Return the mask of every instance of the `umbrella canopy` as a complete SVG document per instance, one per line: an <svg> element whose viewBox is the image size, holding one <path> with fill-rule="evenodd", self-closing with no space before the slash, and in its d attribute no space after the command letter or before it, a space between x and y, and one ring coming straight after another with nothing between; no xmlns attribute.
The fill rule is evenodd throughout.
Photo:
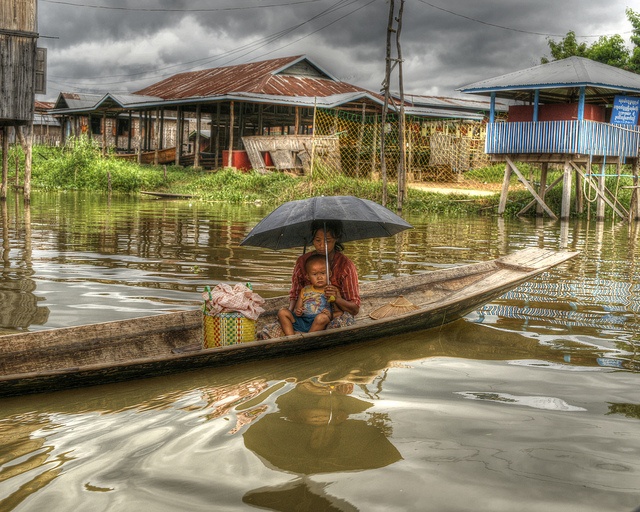
<svg viewBox="0 0 640 512"><path fill-rule="evenodd" d="M372 201L351 196L321 196L302 200L298 200L285 203L268 215L257 224L240 244L268 248L275 250L309 245L312 237L312 227L320 222L339 222L342 228L341 242L380 237L387 237L413 227L409 223L386 208Z"/></svg>

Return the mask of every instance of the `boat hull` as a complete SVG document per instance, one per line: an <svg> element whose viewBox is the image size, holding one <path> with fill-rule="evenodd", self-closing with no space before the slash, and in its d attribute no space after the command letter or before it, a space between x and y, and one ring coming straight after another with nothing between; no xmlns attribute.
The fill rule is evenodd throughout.
<svg viewBox="0 0 640 512"><path fill-rule="evenodd" d="M361 289L362 303L361 312L355 325L343 328L256 341L202 350L202 313L197 310L99 324L4 336L0 338L0 396L40 392L154 376L212 366L226 366L278 357L291 356L312 350L320 350L440 326L460 318L537 275L575 256L574 252L558 252L540 249L527 249L493 261L463 266L389 280L363 283ZM418 310L376 320L365 315L401 294L418 306ZM274 320L278 309L288 303L288 297L267 299L267 310L259 320L259 326Z"/></svg>

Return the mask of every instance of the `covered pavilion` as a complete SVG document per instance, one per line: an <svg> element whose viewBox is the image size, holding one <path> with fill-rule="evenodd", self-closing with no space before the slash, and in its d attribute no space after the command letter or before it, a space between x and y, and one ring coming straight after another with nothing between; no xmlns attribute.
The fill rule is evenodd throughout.
<svg viewBox="0 0 640 512"><path fill-rule="evenodd" d="M538 214L546 213L553 218L557 217L545 202L545 193L561 182L563 188L560 218L569 218L570 212L571 178L575 172L576 181L576 211L583 212L582 179L597 195L597 219L604 219L605 203L620 217L640 218L638 171L638 156L640 137L638 114L640 103L640 75L580 57L571 57L473 83L457 89L464 93L490 96L493 105L498 97L519 103L510 106L507 122L498 122L492 105L488 127L485 152L495 161L506 163L499 213L504 214L511 175L515 173L534 199L520 214L535 206ZM631 165L634 186L631 211L627 212L605 185L605 166L615 165L619 174L622 163ZM540 185L538 189L518 168L515 162L541 163ZM550 184L546 183L549 164L563 165L563 176ZM593 166L600 166L600 172L593 172Z"/></svg>

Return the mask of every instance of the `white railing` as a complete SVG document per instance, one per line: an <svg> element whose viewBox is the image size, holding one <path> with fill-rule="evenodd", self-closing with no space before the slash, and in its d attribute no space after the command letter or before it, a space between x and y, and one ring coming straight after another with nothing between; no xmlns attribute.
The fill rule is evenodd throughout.
<svg viewBox="0 0 640 512"><path fill-rule="evenodd" d="M548 153L577 154L600 156L637 157L639 152L640 138L640 127L616 125L593 121L584 120L580 121L509 122L488 123L485 150L487 154L511 154L515 153L532 154Z"/></svg>

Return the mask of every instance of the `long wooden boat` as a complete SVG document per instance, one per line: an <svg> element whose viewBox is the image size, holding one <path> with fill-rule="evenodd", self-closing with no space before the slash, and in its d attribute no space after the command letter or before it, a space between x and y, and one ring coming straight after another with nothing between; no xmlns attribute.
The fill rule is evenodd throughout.
<svg viewBox="0 0 640 512"><path fill-rule="evenodd" d="M154 164L156 161L156 150L148 151L142 152L140 156L136 153L126 153L114 154L113 157L122 160L137 162L139 161L143 164ZM157 161L158 165L175 163L176 152L176 148L174 147L157 150Z"/></svg>
<svg viewBox="0 0 640 512"><path fill-rule="evenodd" d="M190 370L200 367L229 365L326 348L438 326L459 318L526 281L575 256L576 252L528 248L494 260L380 281L361 283L361 309L354 326L203 349L202 313L199 309L104 323L0 336L0 396L49 391ZM370 318L369 314L395 301L400 296L416 305L417 309L377 319ZM266 299L265 311L257 321L257 328L275 320L278 309L288 304L288 295Z"/></svg>

